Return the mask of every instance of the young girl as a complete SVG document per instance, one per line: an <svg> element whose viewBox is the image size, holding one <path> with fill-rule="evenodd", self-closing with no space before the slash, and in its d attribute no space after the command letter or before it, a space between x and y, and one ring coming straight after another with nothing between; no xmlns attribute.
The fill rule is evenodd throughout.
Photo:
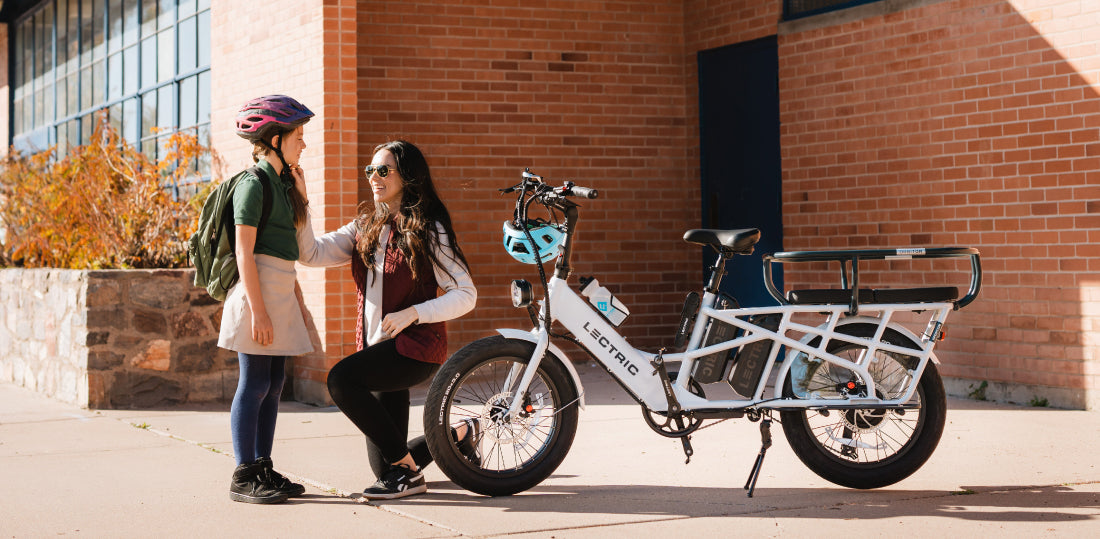
<svg viewBox="0 0 1100 539"><path fill-rule="evenodd" d="M409 388L428 379L446 358L447 344L445 322L468 313L476 303L476 291L469 274L467 261L457 242L449 213L437 194L424 156L414 144L398 140L378 146L366 171L373 193L374 211L361 210L358 218L336 231L315 239L309 225L299 228L300 261L305 265L328 266L349 263L358 292L357 344L360 350L337 363L328 374L328 386L333 401L366 436L369 460L379 480L363 492L366 499L393 499L427 491L420 469L432 461L423 437L407 442L410 403ZM477 459L475 442L479 429L474 421L461 425L454 435L469 458Z"/></svg>
<svg viewBox="0 0 1100 539"><path fill-rule="evenodd" d="M299 254L295 228L307 223L307 202L303 192L295 188L294 176L300 177L299 160L306 145L303 139L303 126L314 114L303 105L288 96L270 95L251 100L237 114L236 133L253 144L253 160L267 178L271 207L261 235L256 236L263 209L264 187L259 178L249 172L239 182L234 192L235 254L240 281L229 291L224 304L218 346L238 352L240 378L230 413L232 437L237 467L233 474L230 491L231 500L249 503L279 503L304 493L304 487L288 480L273 469L271 455L278 408L285 377L286 357L312 352L312 345L295 294L296 273L294 264Z"/></svg>

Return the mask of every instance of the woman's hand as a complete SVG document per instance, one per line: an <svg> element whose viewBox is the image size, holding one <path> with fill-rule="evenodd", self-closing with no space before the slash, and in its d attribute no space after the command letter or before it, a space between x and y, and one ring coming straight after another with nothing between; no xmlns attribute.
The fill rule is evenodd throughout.
<svg viewBox="0 0 1100 539"><path fill-rule="evenodd" d="M252 337L254 341L261 345L266 346L272 344L273 340L273 327L270 319L266 312L258 313L252 312Z"/></svg>
<svg viewBox="0 0 1100 539"><path fill-rule="evenodd" d="M391 337L395 337L402 331L409 326L417 322L419 317L415 307L410 307L400 311L388 314L382 321L381 328L385 334Z"/></svg>

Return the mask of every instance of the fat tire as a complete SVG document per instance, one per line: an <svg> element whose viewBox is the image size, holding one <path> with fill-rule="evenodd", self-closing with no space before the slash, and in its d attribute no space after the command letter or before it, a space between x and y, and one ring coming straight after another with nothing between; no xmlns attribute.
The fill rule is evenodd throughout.
<svg viewBox="0 0 1100 539"><path fill-rule="evenodd" d="M503 367L509 363L526 365L534 352L535 343L496 335L478 340L462 348L447 361L433 379L425 402L424 415L425 438L430 452L444 474L457 485L473 492L489 496L503 496L525 491L539 484L557 469L570 449L578 426L577 389L560 359L548 352L541 362L532 385L546 388L551 406L545 411L551 418L546 426L541 421L536 425L538 432L547 431L548 435L530 456L514 467L495 470L493 459L499 456L491 449L481 456L482 463L474 462L464 456L451 435L451 427L461 421L452 417L452 410L460 410L470 414L473 408L485 412L480 416L485 418L492 403L472 401L490 397L484 381L475 380L482 370L490 370L497 362ZM486 430L496 428L484 418L482 437L490 436L480 447L496 448L503 454L502 446L493 444L492 434ZM503 430L514 434L515 422L497 427L508 427Z"/></svg>
<svg viewBox="0 0 1100 539"><path fill-rule="evenodd" d="M897 483L917 471L929 458L937 446L943 431L946 418L946 399L942 380L934 363L928 360L915 393L920 398L921 408L905 410L907 414L918 413L918 418L912 434L901 447L885 458L870 462L858 462L842 457L824 445L814 433L808 419L819 412L808 410L785 410L780 413L784 433L793 451L808 468L821 477L838 485L858 489L873 489ZM869 324L854 324L837 328L838 332L861 337L873 337L876 326ZM918 348L917 344L896 330L887 328L882 340L898 346ZM854 344L835 340L826 348L832 353ZM789 375L784 384L785 396L794 397ZM830 414L844 414L842 410L832 410Z"/></svg>

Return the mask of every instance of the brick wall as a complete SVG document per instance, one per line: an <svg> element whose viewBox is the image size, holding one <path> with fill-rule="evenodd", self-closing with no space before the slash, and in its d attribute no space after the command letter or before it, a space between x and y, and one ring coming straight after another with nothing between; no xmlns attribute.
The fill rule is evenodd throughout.
<svg viewBox="0 0 1100 539"><path fill-rule="evenodd" d="M985 380L1012 401L1046 398L1054 405L1096 408L1100 384L1096 342L1100 227L1100 55L1095 39L1100 3L1077 0L958 0L928 3L898 12L781 34L779 44L786 250L962 245L981 249L986 280L979 301L951 316L949 338L940 349L944 376L969 379L966 386L956 385L956 393ZM877 278L886 284L937 284L940 274L924 264L911 271ZM834 284L836 276L787 270L788 285Z"/></svg>
<svg viewBox="0 0 1100 539"><path fill-rule="evenodd" d="M530 327L525 312L511 307L507 287L512 278L539 279L533 267L517 263L502 250L502 222L510 217L514 199L500 196L495 189L516 184L525 166L556 183L567 179L601 190L600 199L582 202L574 275L595 275L622 299L632 314L622 329L639 347L667 342L675 328L684 294L700 285L697 249L681 241L683 232L700 224L697 160L692 157L694 130L687 111L694 99L683 83L689 68L683 42L684 16L680 1L631 1L582 3L563 1L475 3L451 0L426 2L359 2L359 167L368 163L375 144L397 137L408 139L423 149L456 225L458 238L469 259L480 297L475 312L449 325L451 349L492 333L496 327ZM360 179L361 199L371 199L365 183Z"/></svg>

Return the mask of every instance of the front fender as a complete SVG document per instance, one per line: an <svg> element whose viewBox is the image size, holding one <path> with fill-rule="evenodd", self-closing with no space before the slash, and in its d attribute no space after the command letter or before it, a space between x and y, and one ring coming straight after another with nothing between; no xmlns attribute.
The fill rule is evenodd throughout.
<svg viewBox="0 0 1100 539"><path fill-rule="evenodd" d="M581 410L585 410L585 398L583 386L580 380L579 375L572 364L562 350L553 343L549 343L547 350L560 360L571 377L576 387L579 398L578 404ZM498 333L507 338L511 338L528 341L537 344L538 340L538 336L530 332L514 329L496 329Z"/></svg>

